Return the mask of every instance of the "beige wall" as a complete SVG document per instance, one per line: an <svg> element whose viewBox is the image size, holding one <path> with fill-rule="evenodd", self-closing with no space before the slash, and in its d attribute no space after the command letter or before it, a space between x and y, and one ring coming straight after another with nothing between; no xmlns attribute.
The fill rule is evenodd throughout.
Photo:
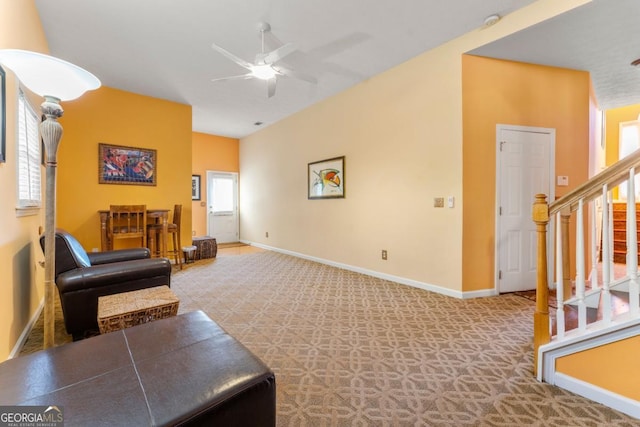
<svg viewBox="0 0 640 427"><path fill-rule="evenodd" d="M16 144L17 99L18 83L11 72L5 69L7 74L6 123L6 145L7 163L0 163L0 192L2 199L0 206L0 283L0 361L8 358L23 331L35 313L43 297L43 271L36 263L44 258L37 242L39 227L44 224L43 214L17 218L15 209L17 197ZM48 53L48 46L33 0L0 0L0 48L18 48ZM40 101L36 98L33 106L37 108Z"/></svg>
<svg viewBox="0 0 640 427"><path fill-rule="evenodd" d="M405 280L418 285L433 286L446 293L462 295L463 195L462 166L462 78L461 55L469 50L586 2L578 1L557 2L541 0L527 8L506 17L496 26L476 31L437 48L288 118L242 140L240 145L241 195L241 235L242 239ZM307 163L342 155L346 156L346 198L334 200L306 200ZM433 197L456 197L456 208L433 208ZM388 249L389 259L382 261L379 252Z"/></svg>

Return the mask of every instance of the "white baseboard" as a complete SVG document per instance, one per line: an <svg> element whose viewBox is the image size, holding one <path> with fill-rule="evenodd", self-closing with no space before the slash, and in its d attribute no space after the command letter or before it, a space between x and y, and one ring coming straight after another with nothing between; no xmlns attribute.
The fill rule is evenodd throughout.
<svg viewBox="0 0 640 427"><path fill-rule="evenodd" d="M42 298L39 305L34 314L28 323L25 327L17 341L14 347L10 353L8 359L11 359L17 357L28 338L44 307L44 298Z"/></svg>
<svg viewBox="0 0 640 427"><path fill-rule="evenodd" d="M490 289L477 291L465 292L458 291L427 283L375 271L333 261L311 256L258 243L242 240L243 243L269 250L312 261L346 270L355 272L421 289L460 299L468 299L481 297L494 296L498 294L495 289Z"/></svg>
<svg viewBox="0 0 640 427"><path fill-rule="evenodd" d="M562 388L589 399L624 413L635 418L640 419L640 402L612 392L561 373L555 373L555 385Z"/></svg>

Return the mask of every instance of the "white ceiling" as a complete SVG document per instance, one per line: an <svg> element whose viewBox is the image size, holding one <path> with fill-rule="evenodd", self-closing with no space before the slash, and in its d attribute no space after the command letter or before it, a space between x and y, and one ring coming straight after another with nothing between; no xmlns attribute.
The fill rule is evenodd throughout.
<svg viewBox="0 0 640 427"><path fill-rule="evenodd" d="M534 1L530 0L257 0L100 0L35 0L52 54L76 64L94 73L107 86L193 106L193 131L239 138L243 137L452 39L481 26L487 16L497 13L503 16ZM590 71L599 106L605 109L640 103L640 68L629 64L640 56L640 0L594 0L588 4L472 51L478 55ZM284 60L287 66L317 77L317 85L287 77L279 78L275 97L267 98L266 82L257 80L210 81L215 78L246 73L244 69L210 48L214 42L251 63L261 48L258 26L267 21L272 27L266 50L291 42L299 49Z"/></svg>
<svg viewBox="0 0 640 427"><path fill-rule="evenodd" d="M193 131L241 138L439 45L481 26L486 17L495 13L505 15L534 1L531 0L173 0L35 0L52 54L82 67L95 74L105 86L191 105L193 109ZM241 80L211 83L211 79L244 73L244 69L213 50L210 45L214 42L250 62L261 49L258 27L259 22L268 22L272 28L269 48L277 47L273 37L283 43L293 42L298 50L283 60L289 67L317 76L317 86L291 78L279 78L275 96L268 99L265 81Z"/></svg>
<svg viewBox="0 0 640 427"><path fill-rule="evenodd" d="M632 67L630 63L640 57L640 0L593 0L592 2L470 52L478 55L587 71L590 73L599 108L604 109L616 108L640 103L640 67Z"/></svg>

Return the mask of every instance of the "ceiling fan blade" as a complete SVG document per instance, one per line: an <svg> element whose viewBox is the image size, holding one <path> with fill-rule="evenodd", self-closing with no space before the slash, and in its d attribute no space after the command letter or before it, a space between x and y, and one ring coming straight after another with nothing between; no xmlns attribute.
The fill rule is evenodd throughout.
<svg viewBox="0 0 640 427"><path fill-rule="evenodd" d="M273 77L267 80L268 97L270 98L275 94L277 79L276 77Z"/></svg>
<svg viewBox="0 0 640 427"><path fill-rule="evenodd" d="M278 65L279 66L273 67L276 71L283 75L290 77L296 78L313 84L317 84L317 78L311 75L297 71Z"/></svg>
<svg viewBox="0 0 640 427"><path fill-rule="evenodd" d="M241 80L254 78L253 74L249 73L246 74L231 76L224 77L211 79L212 82L220 81L235 80Z"/></svg>
<svg viewBox="0 0 640 427"><path fill-rule="evenodd" d="M256 58L256 63L258 63L258 56L266 64L272 64L282 59L295 51L296 49L295 45L291 43L288 43L272 51L265 54L258 54Z"/></svg>
<svg viewBox="0 0 640 427"><path fill-rule="evenodd" d="M250 63L240 58L223 48L213 43L212 46L213 49L222 54L222 55L235 62L239 65L245 68L250 70L253 64Z"/></svg>

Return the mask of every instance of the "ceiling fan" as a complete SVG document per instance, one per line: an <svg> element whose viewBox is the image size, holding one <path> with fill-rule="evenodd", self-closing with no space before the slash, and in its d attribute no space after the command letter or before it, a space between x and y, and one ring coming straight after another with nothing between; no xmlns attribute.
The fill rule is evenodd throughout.
<svg viewBox="0 0 640 427"><path fill-rule="evenodd" d="M261 52L256 55L253 63L248 62L238 57L216 44L212 44L212 48L249 71L245 74L212 79L213 82L218 81L256 78L267 81L267 91L268 97L272 97L275 93L277 80L278 76L293 77L313 84L317 84L317 79L313 76L308 75L294 70L279 63L282 59L294 52L296 49L292 43L287 43L270 52L265 52L265 32L269 32L272 29L268 23L260 23L258 28L261 34L261 39L262 45Z"/></svg>

